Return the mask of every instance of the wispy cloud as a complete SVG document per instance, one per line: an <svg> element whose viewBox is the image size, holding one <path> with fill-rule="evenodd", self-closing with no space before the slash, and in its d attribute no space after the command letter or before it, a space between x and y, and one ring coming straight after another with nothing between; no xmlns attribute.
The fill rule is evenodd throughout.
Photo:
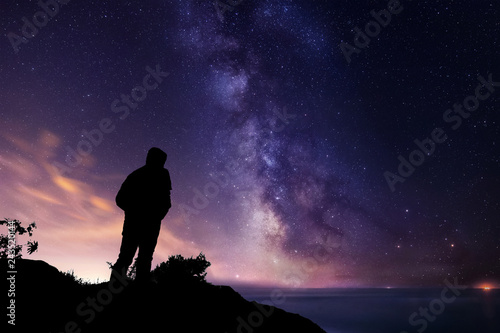
<svg viewBox="0 0 500 333"><path fill-rule="evenodd" d="M45 260L62 270L73 269L78 276L90 279L104 279L109 275L106 262L116 260L121 239L121 231L123 223L123 212L114 204L114 195L127 175L94 175L90 168L83 166L70 176L61 176L52 166L50 162L55 156L55 151L62 145L63 139L51 131L43 129L39 132L37 139L31 142L11 133L2 133L3 144L11 147L8 152L0 155L0 172L2 183L0 189L0 199L3 217L19 219L25 223L33 221L37 222L38 228L33 236L40 244L39 250L29 258ZM199 252L196 246L177 237L165 229L161 234L156 257L166 260L168 256L186 249ZM101 185L103 179L108 180L109 188Z"/></svg>

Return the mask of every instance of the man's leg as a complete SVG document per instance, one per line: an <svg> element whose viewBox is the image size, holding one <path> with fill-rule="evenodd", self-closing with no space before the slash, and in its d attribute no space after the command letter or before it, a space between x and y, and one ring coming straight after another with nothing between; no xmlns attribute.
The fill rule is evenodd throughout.
<svg viewBox="0 0 500 333"><path fill-rule="evenodd" d="M141 238L139 242L139 251L137 259L136 272L136 280L141 281L148 281L150 277L151 266L153 255L157 242L160 230L161 221L158 221L152 228L148 230L144 230Z"/></svg>
<svg viewBox="0 0 500 333"><path fill-rule="evenodd" d="M124 224L122 235L122 240L120 248L120 252L117 260L112 269L116 271L120 274L126 274L127 271L132 262L138 246L139 244L139 233L133 231L135 230L130 230L129 226L127 222L131 222L126 220Z"/></svg>

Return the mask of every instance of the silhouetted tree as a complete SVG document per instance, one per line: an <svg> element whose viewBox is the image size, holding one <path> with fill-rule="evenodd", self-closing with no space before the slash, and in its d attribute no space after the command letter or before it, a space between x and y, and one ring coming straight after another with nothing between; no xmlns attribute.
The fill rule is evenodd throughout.
<svg viewBox="0 0 500 333"><path fill-rule="evenodd" d="M37 228L35 222L30 223L27 228L24 228L19 220L11 220L6 218L0 221L0 225L6 225L8 230L8 235L0 234L0 259L4 259L8 258L19 259L22 257L22 249L23 245L27 245L27 253L31 255L34 252L38 250L38 241L33 242L28 240L26 244L18 244L17 235L24 235L26 232L31 237L33 233L33 230Z"/></svg>
<svg viewBox="0 0 500 333"><path fill-rule="evenodd" d="M170 256L167 261L160 264L151 272L155 280L159 283L206 283L205 276L206 278L206 269L212 264L206 260L205 254L201 253L195 258L191 257L189 258L185 258L181 255Z"/></svg>

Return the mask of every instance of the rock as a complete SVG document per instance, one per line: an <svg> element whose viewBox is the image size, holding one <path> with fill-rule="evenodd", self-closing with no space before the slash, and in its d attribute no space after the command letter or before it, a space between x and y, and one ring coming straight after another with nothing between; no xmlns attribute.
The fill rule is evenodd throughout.
<svg viewBox="0 0 500 333"><path fill-rule="evenodd" d="M38 261L21 259L16 261L16 288L15 292L16 316L15 330L21 332L83 333L116 332L191 332L254 333L302 332L307 333L324 332L321 328L309 320L296 314L288 313L278 308L247 301L229 286L219 286L200 282L178 283L170 285L165 283L141 285L127 279L119 279L99 284L82 285L43 261ZM0 260L1 274L7 273L7 260ZM2 290L8 290L7 283ZM2 281L7 281L6 277L2 277Z"/></svg>

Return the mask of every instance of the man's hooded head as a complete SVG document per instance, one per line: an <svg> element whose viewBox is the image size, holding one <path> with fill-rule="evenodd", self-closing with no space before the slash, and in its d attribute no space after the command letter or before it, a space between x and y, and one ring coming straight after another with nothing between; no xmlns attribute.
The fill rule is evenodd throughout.
<svg viewBox="0 0 500 333"><path fill-rule="evenodd" d="M158 168L159 167L163 168L165 163L167 159L167 154L159 148L153 147L148 152L146 160L146 165L149 166Z"/></svg>

